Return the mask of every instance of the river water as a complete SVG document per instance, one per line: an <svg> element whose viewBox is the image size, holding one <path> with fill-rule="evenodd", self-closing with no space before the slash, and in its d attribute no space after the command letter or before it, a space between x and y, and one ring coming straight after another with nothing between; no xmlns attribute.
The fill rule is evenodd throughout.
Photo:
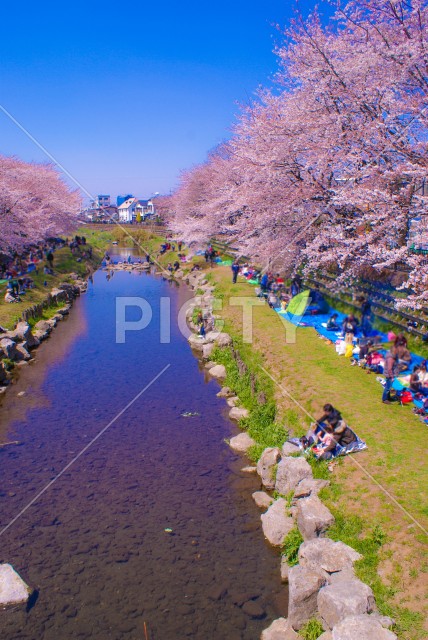
<svg viewBox="0 0 428 640"><path fill-rule="evenodd" d="M36 362L23 369L18 383L9 390L2 409L1 442L17 440L22 444L0 449L0 530L20 515L0 537L0 562L9 562L37 592L31 607L0 613L1 640L57 640L80 639L105 640L256 639L273 618L286 614L286 593L279 580L279 558L263 540L259 513L250 496L260 486L256 478L240 471L246 460L236 457L223 441L238 431L227 418L225 401L216 397L218 383L207 380L176 323L177 312L190 292L149 274L118 272L110 279L99 270L85 295L77 300L68 319L60 323L53 336L36 351ZM145 330L127 332L125 344L116 344L115 299L121 296L143 296L152 305L153 319ZM171 298L171 343L159 343L159 298ZM126 317L137 319L140 312L133 307ZM51 481L55 480L32 504L28 505ZM182 417L182 412L196 412L198 416ZM57 475L72 461L76 460L56 479Z"/></svg>

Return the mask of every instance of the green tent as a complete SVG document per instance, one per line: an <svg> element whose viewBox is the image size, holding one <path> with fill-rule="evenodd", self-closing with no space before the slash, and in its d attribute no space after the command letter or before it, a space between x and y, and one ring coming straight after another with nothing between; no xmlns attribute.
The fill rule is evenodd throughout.
<svg viewBox="0 0 428 640"><path fill-rule="evenodd" d="M286 312L291 315L303 316L303 315L308 304L308 299L310 294L310 290L306 290L294 296L286 308Z"/></svg>

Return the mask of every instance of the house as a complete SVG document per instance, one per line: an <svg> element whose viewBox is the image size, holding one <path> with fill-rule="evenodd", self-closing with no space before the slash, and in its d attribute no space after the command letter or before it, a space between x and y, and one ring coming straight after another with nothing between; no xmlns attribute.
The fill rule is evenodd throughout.
<svg viewBox="0 0 428 640"><path fill-rule="evenodd" d="M118 208L118 216L119 222L130 223L135 219L136 215L135 209L138 202L136 198L131 197L122 203Z"/></svg>
<svg viewBox="0 0 428 640"><path fill-rule="evenodd" d="M125 195L118 195L116 201L117 207L121 206L125 201L134 197L132 194L129 194Z"/></svg>
<svg viewBox="0 0 428 640"><path fill-rule="evenodd" d="M139 215L141 220L144 220L153 217L155 213L154 202L150 199L146 200L138 200L135 209L135 213L137 217Z"/></svg>
<svg viewBox="0 0 428 640"><path fill-rule="evenodd" d="M95 201L96 208L100 208L109 207L111 203L110 200L110 195L98 195Z"/></svg>

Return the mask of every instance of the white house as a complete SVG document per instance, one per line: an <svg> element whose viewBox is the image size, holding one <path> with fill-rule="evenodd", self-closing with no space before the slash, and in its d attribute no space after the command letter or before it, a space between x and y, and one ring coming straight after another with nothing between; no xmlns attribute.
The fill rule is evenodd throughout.
<svg viewBox="0 0 428 640"><path fill-rule="evenodd" d="M118 208L118 213L119 221L122 222L128 223L132 222L136 215L136 205L138 204L138 200L135 198L130 198L122 203Z"/></svg>
<svg viewBox="0 0 428 640"><path fill-rule="evenodd" d="M136 215L140 214L142 220L149 218L153 216L155 211L153 201L150 199L146 200L138 200L134 210Z"/></svg>

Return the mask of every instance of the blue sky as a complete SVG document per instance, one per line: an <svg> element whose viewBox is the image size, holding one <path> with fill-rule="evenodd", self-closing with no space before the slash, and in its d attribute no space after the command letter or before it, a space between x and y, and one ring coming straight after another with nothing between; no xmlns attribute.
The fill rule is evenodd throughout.
<svg viewBox="0 0 428 640"><path fill-rule="evenodd" d="M0 103L91 193L133 193L140 196L150 196L155 192L168 193L176 184L180 171L204 160L208 151L228 135L240 102L251 100L258 85L267 83L276 69L276 60L272 50L279 37L272 23L286 24L290 17L292 3L285 0L218 0L212 3L188 1L182 3L166 1L157 4L127 0L114 2L82 1L59 3L48 0L42 3L8 3L2 7L0 33ZM0 153L18 156L25 160L45 161L46 157L4 114L0 112ZM312 0L299 3L304 12L314 5Z"/></svg>

